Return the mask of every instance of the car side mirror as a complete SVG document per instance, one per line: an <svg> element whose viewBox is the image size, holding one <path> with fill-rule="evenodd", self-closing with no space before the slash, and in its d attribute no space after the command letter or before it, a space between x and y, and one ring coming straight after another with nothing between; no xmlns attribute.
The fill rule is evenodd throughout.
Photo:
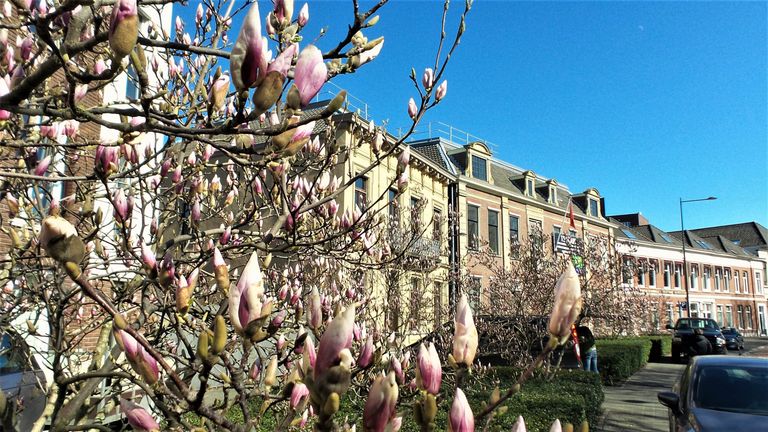
<svg viewBox="0 0 768 432"><path fill-rule="evenodd" d="M674 328L674 326L673 325L668 323L666 326L666 329L671 330L675 329Z"/></svg>
<svg viewBox="0 0 768 432"><path fill-rule="evenodd" d="M664 392L659 392L657 395L659 402L663 405L671 409L675 415L680 415L681 411L679 405L679 396L676 392L666 391Z"/></svg>

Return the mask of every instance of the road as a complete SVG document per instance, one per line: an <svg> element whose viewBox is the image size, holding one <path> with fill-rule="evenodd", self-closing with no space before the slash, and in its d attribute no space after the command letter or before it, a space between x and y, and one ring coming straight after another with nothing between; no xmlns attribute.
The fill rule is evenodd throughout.
<svg viewBox="0 0 768 432"><path fill-rule="evenodd" d="M657 399L657 392L669 390L680 375L685 365L681 364L661 363L650 363L640 370L621 386L604 386L605 400L602 406L603 410L603 416L602 423L591 429L596 431L609 432L641 431L646 432L668 432L668 418L667 409L660 404ZM745 350L742 355L756 356L768 358L768 338L745 338ZM737 352L731 351L728 355L738 355Z"/></svg>

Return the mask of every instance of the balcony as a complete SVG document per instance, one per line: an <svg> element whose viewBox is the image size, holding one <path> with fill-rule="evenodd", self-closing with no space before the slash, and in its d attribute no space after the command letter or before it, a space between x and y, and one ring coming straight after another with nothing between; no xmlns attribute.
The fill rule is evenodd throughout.
<svg viewBox="0 0 768 432"><path fill-rule="evenodd" d="M442 241L425 235L419 231L415 232L409 229L401 227L389 222L387 230L384 236L390 247L393 256L399 256L399 261L402 266L410 270L427 271L432 271L440 264L441 258L444 254Z"/></svg>

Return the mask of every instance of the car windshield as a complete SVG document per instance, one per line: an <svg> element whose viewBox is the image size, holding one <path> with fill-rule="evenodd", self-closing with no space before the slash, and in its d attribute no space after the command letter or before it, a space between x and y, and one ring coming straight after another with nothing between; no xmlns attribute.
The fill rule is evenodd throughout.
<svg viewBox="0 0 768 432"><path fill-rule="evenodd" d="M695 329L716 330L720 330L717 324L714 320L702 319L680 319L677 324L677 329Z"/></svg>
<svg viewBox="0 0 768 432"><path fill-rule="evenodd" d="M768 375L768 367L730 365L728 366L706 366L699 371L696 384L693 391L694 405L700 408L722 411L768 416Z"/></svg>
<svg viewBox="0 0 768 432"><path fill-rule="evenodd" d="M722 332L725 335L736 335L739 333L734 329L729 328L727 329L723 329Z"/></svg>

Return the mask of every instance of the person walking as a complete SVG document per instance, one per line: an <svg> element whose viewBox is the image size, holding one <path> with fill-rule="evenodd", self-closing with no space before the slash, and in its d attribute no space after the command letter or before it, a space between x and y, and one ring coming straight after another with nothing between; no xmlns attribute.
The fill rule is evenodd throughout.
<svg viewBox="0 0 768 432"><path fill-rule="evenodd" d="M595 339L589 327L587 326L580 326L576 329L577 331L580 349L584 357L584 370L598 373L597 358L597 349L595 343Z"/></svg>

